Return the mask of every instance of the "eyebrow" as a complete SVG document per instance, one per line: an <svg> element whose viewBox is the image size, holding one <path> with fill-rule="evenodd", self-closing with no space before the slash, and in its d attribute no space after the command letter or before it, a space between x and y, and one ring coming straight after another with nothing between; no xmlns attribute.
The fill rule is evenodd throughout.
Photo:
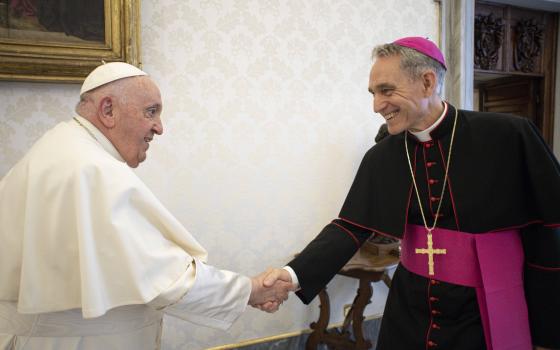
<svg viewBox="0 0 560 350"><path fill-rule="evenodd" d="M378 91L384 89L394 89L395 87L395 85L394 84L386 83L381 83L379 84L374 86L374 88L369 87L368 90L370 93L374 94L374 91Z"/></svg>
<svg viewBox="0 0 560 350"><path fill-rule="evenodd" d="M158 109L159 110L163 109L162 108L162 105L159 103L155 103L150 105L149 105L145 108L146 110L149 109L154 108L154 107Z"/></svg>

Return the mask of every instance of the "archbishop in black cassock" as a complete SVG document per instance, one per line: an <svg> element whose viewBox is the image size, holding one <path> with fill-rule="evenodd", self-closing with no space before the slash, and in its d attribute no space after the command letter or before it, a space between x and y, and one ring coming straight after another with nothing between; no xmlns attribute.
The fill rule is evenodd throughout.
<svg viewBox="0 0 560 350"><path fill-rule="evenodd" d="M375 51L377 58L370 77L370 89L374 96L374 109L386 118L391 135L374 146L366 153L338 218L330 224L288 265L295 272L301 288L297 293L304 303L309 303L354 254L363 242L374 233L407 240L407 224L431 227L438 213L437 227L478 235L517 229L522 239L525 259L523 279L532 344L552 348L560 348L560 228L560 166L535 127L528 119L509 115L460 110L440 100L433 82L443 78L436 68L429 74L420 72L418 85L402 80L399 74L408 74L409 56L419 55L445 67L444 59L423 46L418 47L413 45L388 44ZM377 350L449 349L456 350L490 349L485 338L475 289L415 274L399 264L394 275L383 318ZM422 218L406 155L405 140L406 132L410 159L427 223ZM440 113L431 120L413 112L422 109L424 99ZM451 158L448 158L455 115L457 119ZM448 160L450 160L447 182L443 181ZM445 182L446 188L443 198L439 198ZM527 349L525 344L514 349Z"/></svg>

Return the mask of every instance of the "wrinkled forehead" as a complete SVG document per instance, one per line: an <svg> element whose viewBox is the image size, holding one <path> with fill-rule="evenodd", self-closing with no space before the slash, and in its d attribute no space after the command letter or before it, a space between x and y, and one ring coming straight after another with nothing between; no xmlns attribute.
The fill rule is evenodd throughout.
<svg viewBox="0 0 560 350"><path fill-rule="evenodd" d="M161 104L161 94L159 89L156 83L148 76L139 76L123 79L121 84L115 87L119 94L128 98L136 98L152 102L157 102Z"/></svg>
<svg viewBox="0 0 560 350"><path fill-rule="evenodd" d="M373 87L372 84L376 85L403 79L406 75L400 64L400 56L385 56L383 57L379 57L375 59L371 67L369 80L370 88Z"/></svg>
<svg viewBox="0 0 560 350"><path fill-rule="evenodd" d="M372 63L371 72L380 73L385 71L389 71L394 72L402 71L401 62L401 57L398 55L391 55L389 56L383 56L375 57Z"/></svg>
<svg viewBox="0 0 560 350"><path fill-rule="evenodd" d="M156 96L161 99L161 95L159 87L157 85L150 77L146 76L140 76L142 77L137 77L138 88L140 92L144 92L147 95L152 95Z"/></svg>

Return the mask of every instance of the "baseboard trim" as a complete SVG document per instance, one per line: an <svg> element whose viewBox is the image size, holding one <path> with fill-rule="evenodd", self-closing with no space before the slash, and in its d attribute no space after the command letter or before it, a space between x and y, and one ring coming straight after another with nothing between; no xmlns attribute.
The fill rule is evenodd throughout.
<svg viewBox="0 0 560 350"><path fill-rule="evenodd" d="M240 347L248 346L271 342L299 336L311 333L313 331L310 329L305 329L303 330L286 333L260 338L253 339L240 342L236 343L228 344L210 348L206 350L229 350L236 349ZM364 322L381 318L383 316L380 314L369 316L364 318ZM339 328L344 324L342 323L329 324L328 329Z"/></svg>

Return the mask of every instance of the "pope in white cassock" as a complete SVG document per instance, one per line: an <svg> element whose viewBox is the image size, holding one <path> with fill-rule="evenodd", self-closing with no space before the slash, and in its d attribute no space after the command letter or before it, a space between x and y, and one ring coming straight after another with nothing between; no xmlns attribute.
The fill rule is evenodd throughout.
<svg viewBox="0 0 560 350"><path fill-rule="evenodd" d="M242 314L248 303L254 306L274 304L273 310L286 299L292 284L283 281L267 289L262 284L263 274L252 279L236 273L215 268L205 263L207 253L186 229L164 207L132 170L146 158L146 152L155 134L161 135L163 131L160 117L162 106L159 88L143 71L125 63L108 63L97 68L84 80L74 118L57 125L43 136L0 182L0 349L159 349L163 312L205 326L226 329Z"/></svg>

